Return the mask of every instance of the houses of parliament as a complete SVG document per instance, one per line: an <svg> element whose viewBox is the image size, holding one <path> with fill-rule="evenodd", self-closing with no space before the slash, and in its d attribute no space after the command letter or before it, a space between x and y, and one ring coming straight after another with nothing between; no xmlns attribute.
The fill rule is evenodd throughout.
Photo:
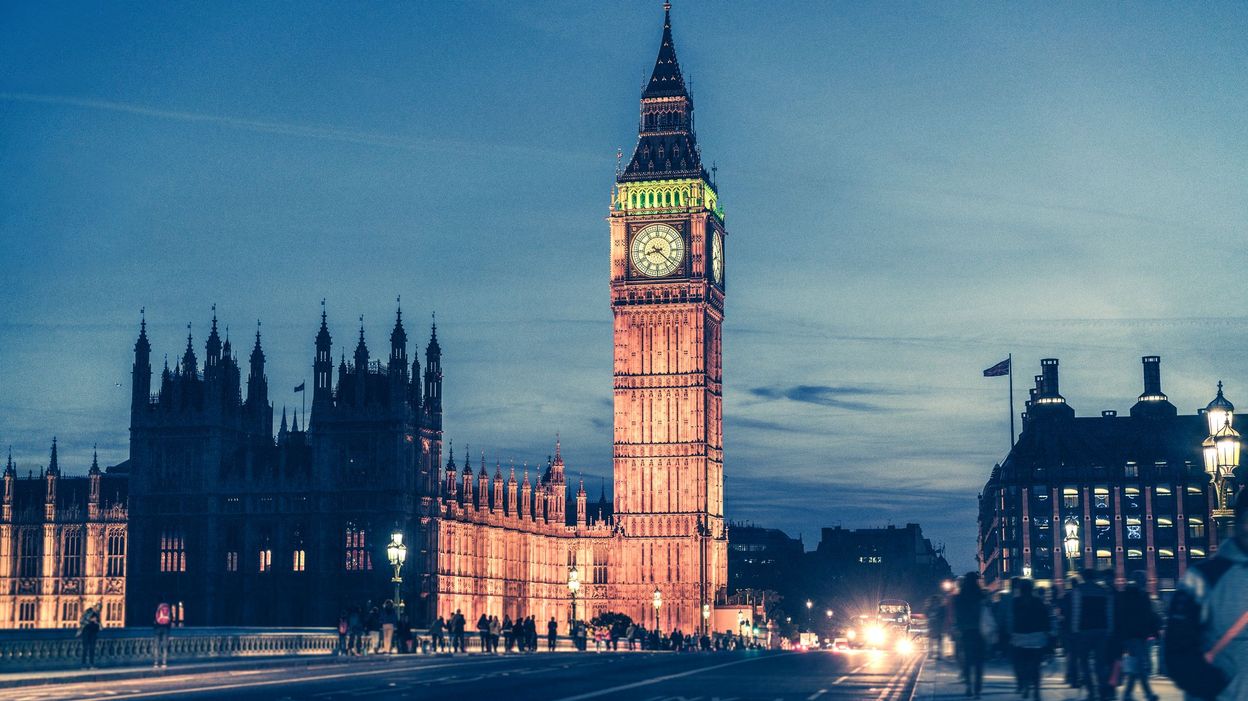
<svg viewBox="0 0 1248 701"><path fill-rule="evenodd" d="M145 318L140 324L132 368L129 460L104 473L93 465L87 478L60 478L56 459L36 477L20 478L11 464L5 473L0 538L0 627L63 626L85 606L108 600L104 625L148 625L154 604L168 600L183 625L328 625L343 607L389 598L393 593L386 547L394 531L404 534L408 554L401 586L407 612L418 625L459 608L471 619L484 613L566 621L612 610L666 630L698 631L727 583L727 543L723 509L722 356L726 235L723 210L696 141L692 100L676 57L668 9L652 77L642 92L638 140L631 158L615 177L609 214L610 294L614 336L613 499L591 504L582 484L568 484L563 447L556 442L547 464L532 472L455 455L443 438L443 355L435 324L421 355L410 343L400 309L382 353L370 348L364 333L335 345L324 303L314 339L310 415L275 418L259 328L249 350L235 349L219 332L215 311L203 346L190 334L173 367L154 368ZM583 585L573 600L567 581L574 567Z"/></svg>

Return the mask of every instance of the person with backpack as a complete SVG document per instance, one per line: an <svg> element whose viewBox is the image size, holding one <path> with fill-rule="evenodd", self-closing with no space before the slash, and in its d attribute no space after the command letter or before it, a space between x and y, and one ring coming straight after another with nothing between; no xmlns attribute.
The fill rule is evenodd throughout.
<svg viewBox="0 0 1248 701"><path fill-rule="evenodd" d="M1177 686L1192 697L1214 701L1241 701L1248 698L1248 488L1241 488L1234 502L1234 525L1232 537L1219 543L1218 551L1213 557L1189 567L1169 606L1164 644L1167 673Z"/></svg>
<svg viewBox="0 0 1248 701"><path fill-rule="evenodd" d="M1125 684L1122 697L1123 701L1131 701L1134 687L1138 683L1148 701L1157 701L1158 697L1152 690L1149 681L1152 670L1149 639L1159 635L1161 621L1154 608L1146 589L1146 574L1140 570L1132 574L1129 583L1117 596L1115 603L1115 638L1121 642L1125 655L1122 671L1125 678Z"/></svg>
<svg viewBox="0 0 1248 701"><path fill-rule="evenodd" d="M172 609L169 603L162 601L157 605L154 616L154 640L153 655L154 659L153 668L167 668L167 661L170 644L169 639L172 626Z"/></svg>
<svg viewBox="0 0 1248 701"><path fill-rule="evenodd" d="M966 693L968 697L980 698L982 688L984 663L987 652L987 642L996 636L995 621L988 607L985 595L979 584L979 573L972 571L964 576L958 593L952 597L953 621L962 654L963 675L966 685Z"/></svg>
<svg viewBox="0 0 1248 701"><path fill-rule="evenodd" d="M88 606L81 616L79 629L77 635L81 638L82 644L81 665L86 668L94 668L96 643L100 628L100 621L99 612L96 607Z"/></svg>

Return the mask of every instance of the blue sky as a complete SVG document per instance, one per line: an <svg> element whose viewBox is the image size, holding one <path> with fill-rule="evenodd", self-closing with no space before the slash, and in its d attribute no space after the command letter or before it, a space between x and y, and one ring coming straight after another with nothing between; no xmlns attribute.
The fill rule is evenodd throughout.
<svg viewBox="0 0 1248 701"><path fill-rule="evenodd" d="M382 351L399 294L411 332L436 308L445 356L447 437L495 459L541 461L559 430L571 468L593 480L610 472L611 351L606 222L616 149L634 146L639 92L659 44L661 3L203 3L4 3L0 14L0 443L11 443L19 467L38 469L55 433L70 470L86 470L93 442L107 463L126 458L129 366L139 307L146 306L156 357L180 352L189 320L201 342L213 302L237 342L262 318L274 401L297 405L289 389L309 375L320 298L327 299L337 349L352 336L362 313L374 355ZM672 17L679 58L693 85L703 157L717 163L729 230L725 408L729 518L782 527L814 544L819 526L920 522L960 569L973 565L975 493L1008 444L1004 380L981 379L978 372L1013 351L1023 389L1043 356L1062 358L1063 392L1079 413L1128 408L1140 388L1139 355L1163 356L1163 387L1182 412L1204 405L1221 377L1232 400L1248 402L1248 363L1241 283L1247 215L1248 8L1241 3L1010 3L800 3L772 2L676 2Z"/></svg>

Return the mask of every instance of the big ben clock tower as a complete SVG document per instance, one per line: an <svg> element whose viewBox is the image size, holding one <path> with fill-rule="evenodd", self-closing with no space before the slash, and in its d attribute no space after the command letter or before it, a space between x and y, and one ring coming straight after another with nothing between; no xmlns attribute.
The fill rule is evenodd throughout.
<svg viewBox="0 0 1248 701"><path fill-rule="evenodd" d="M723 514L722 373L725 228L714 182L704 168L694 132L693 105L678 64L672 37L669 4L666 8L662 40L651 78L642 95L639 138L630 162L617 178L611 212L611 296L614 321L614 473L615 521L621 532L616 596L639 622L654 624L656 613L662 630L702 631L704 604L713 606L716 593L726 584L726 543Z"/></svg>

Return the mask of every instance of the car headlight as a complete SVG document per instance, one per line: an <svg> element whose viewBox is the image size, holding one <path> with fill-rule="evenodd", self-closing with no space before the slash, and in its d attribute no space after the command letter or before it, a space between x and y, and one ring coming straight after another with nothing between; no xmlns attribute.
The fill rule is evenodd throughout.
<svg viewBox="0 0 1248 701"><path fill-rule="evenodd" d="M856 631L851 629L847 632L847 636L848 640L855 640L857 636L857 632Z"/></svg>
<svg viewBox="0 0 1248 701"><path fill-rule="evenodd" d="M885 639L885 633L882 627L876 626L867 630L867 640L870 644L877 645L882 644Z"/></svg>
<svg viewBox="0 0 1248 701"><path fill-rule="evenodd" d="M902 655L908 655L914 652L914 645L911 639L904 637L899 639L896 646L896 651Z"/></svg>

